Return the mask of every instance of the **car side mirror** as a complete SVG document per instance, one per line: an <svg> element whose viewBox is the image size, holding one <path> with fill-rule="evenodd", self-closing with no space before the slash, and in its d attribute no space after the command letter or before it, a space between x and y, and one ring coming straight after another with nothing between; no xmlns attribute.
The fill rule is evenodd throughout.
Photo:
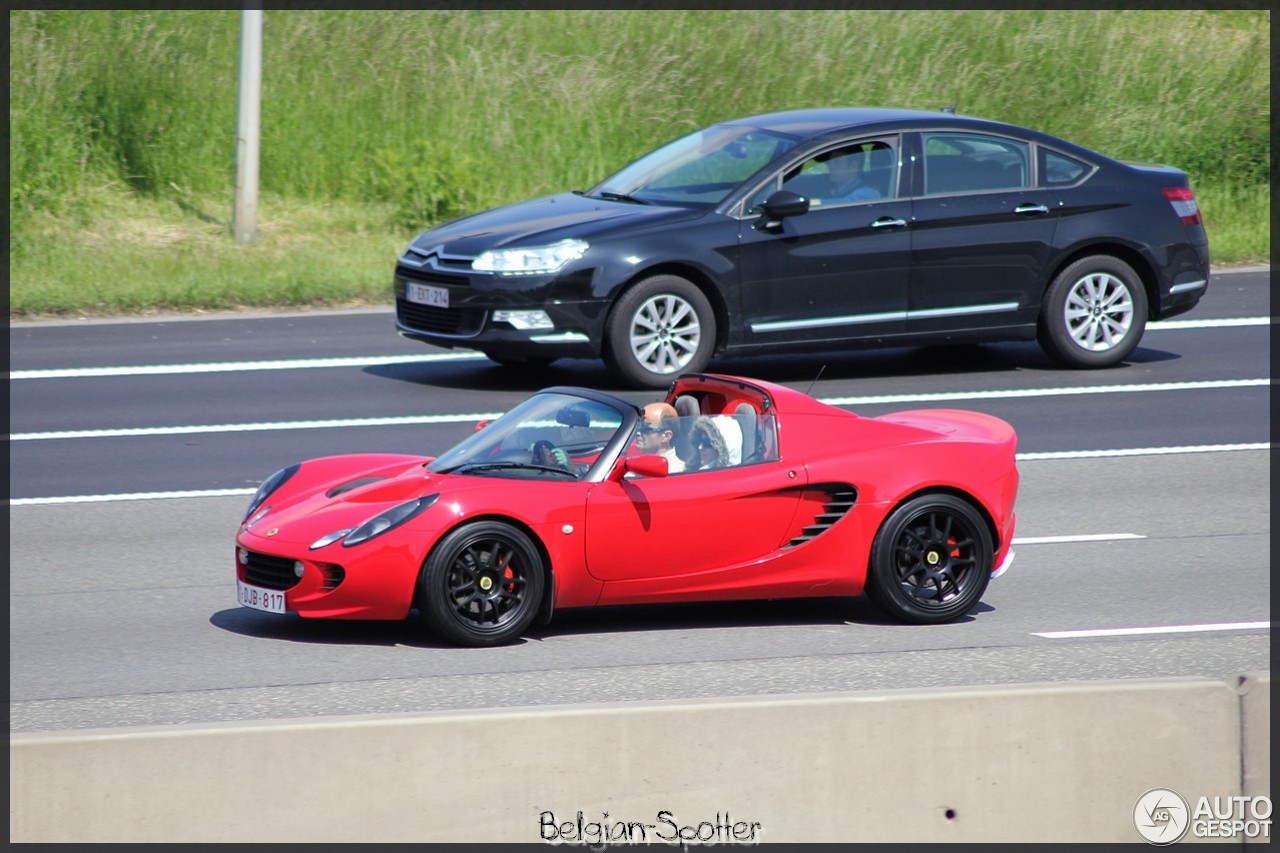
<svg viewBox="0 0 1280 853"><path fill-rule="evenodd" d="M779 221L785 218L802 215L808 212L810 208L810 200L806 197L789 190L779 190L768 197L763 204L763 211L766 218L772 221Z"/></svg>
<svg viewBox="0 0 1280 853"><path fill-rule="evenodd" d="M669 464L666 457L655 454L645 454L626 458L621 468L623 474L631 474L646 477L666 477L669 473Z"/></svg>

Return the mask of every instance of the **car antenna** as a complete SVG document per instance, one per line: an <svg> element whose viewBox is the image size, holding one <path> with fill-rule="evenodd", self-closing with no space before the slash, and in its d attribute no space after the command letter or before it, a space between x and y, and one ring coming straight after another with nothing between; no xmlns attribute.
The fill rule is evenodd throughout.
<svg viewBox="0 0 1280 853"><path fill-rule="evenodd" d="M942 112L951 114L955 114L956 110L958 106L958 100L952 103L951 105L942 107L941 110Z"/></svg>
<svg viewBox="0 0 1280 853"><path fill-rule="evenodd" d="M812 381L809 387L804 394L809 397L814 386L825 370L826 365L825 364L819 369L818 373Z"/></svg>

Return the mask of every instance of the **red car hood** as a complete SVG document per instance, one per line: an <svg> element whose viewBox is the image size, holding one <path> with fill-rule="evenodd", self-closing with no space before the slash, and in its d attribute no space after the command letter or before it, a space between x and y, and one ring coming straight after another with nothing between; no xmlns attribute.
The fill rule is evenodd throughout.
<svg viewBox="0 0 1280 853"><path fill-rule="evenodd" d="M419 497L441 491L442 481L452 480L456 486L458 479L432 474L424 467L432 458L381 454L358 454L309 460L303 463L297 472L263 503L271 509L249 528L256 534L266 535L269 530L274 541L292 543L309 543L328 533L357 526L388 507Z"/></svg>

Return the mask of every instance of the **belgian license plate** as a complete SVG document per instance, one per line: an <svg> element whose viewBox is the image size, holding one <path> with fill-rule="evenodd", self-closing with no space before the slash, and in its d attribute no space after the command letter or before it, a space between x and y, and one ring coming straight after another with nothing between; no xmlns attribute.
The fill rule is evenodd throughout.
<svg viewBox="0 0 1280 853"><path fill-rule="evenodd" d="M237 592L238 600L241 605L265 612L280 614L286 613L284 592L276 590L267 589L247 584L237 579Z"/></svg>
<svg viewBox="0 0 1280 853"><path fill-rule="evenodd" d="M448 309L449 305L449 291L445 288L413 283L406 283L406 294L408 301L429 306Z"/></svg>

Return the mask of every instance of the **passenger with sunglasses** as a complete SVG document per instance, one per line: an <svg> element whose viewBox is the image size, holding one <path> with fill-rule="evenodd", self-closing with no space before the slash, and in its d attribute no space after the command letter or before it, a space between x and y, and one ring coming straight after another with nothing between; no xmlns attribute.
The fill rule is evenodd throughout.
<svg viewBox="0 0 1280 853"><path fill-rule="evenodd" d="M685 463L676 452L674 445L680 422L677 410L670 404L663 402L653 402L644 407L643 421L638 427L635 441L637 449L642 453L660 455L668 459L668 473L677 473L685 471Z"/></svg>

